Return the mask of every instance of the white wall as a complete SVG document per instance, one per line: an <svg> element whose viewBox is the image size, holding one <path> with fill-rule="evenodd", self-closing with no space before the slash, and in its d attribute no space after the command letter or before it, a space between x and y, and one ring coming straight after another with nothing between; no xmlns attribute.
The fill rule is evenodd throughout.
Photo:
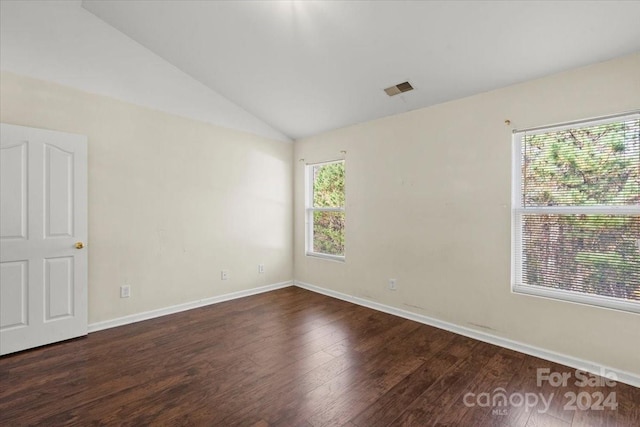
<svg viewBox="0 0 640 427"><path fill-rule="evenodd" d="M512 129L543 125L627 111L640 108L640 54L630 56L451 102L330 132L296 142L294 151L295 207L295 278L300 281L381 303L577 358L587 360L640 375L640 315L510 293L510 186ZM346 150L346 262L342 263L304 256L304 165L299 159L311 162L338 159L340 150ZM387 291L387 278L398 278L398 291ZM505 126L505 119L511 120L512 126Z"/></svg>
<svg viewBox="0 0 640 427"><path fill-rule="evenodd" d="M89 156L89 324L237 291L290 280L292 276L292 144L267 139L244 132L235 131L141 107L132 104L3 71L0 77L0 122L88 135ZM119 286L131 284L131 298L119 299ZM220 281L221 269L231 270L231 280ZM265 263L267 273L258 275L258 263Z"/></svg>

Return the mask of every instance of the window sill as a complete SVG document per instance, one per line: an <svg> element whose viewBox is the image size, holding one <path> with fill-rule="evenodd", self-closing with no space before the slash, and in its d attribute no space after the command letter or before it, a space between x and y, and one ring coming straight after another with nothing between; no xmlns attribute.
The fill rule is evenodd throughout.
<svg viewBox="0 0 640 427"><path fill-rule="evenodd" d="M324 259L332 261L340 262L344 263L345 261L345 256L332 255L328 254L319 253L311 252L307 252L304 254L308 257L310 257Z"/></svg>
<svg viewBox="0 0 640 427"><path fill-rule="evenodd" d="M564 301L605 308L618 310L635 313L640 313L640 303L633 301L627 301L620 299L605 296L591 295L570 291L555 289L549 289L541 287L520 284L512 286L512 293L542 297L552 299L558 301Z"/></svg>

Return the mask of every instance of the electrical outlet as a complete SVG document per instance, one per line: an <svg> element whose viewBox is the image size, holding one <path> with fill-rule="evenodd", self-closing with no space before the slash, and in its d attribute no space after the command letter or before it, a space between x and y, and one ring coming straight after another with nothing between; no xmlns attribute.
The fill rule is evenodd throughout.
<svg viewBox="0 0 640 427"><path fill-rule="evenodd" d="M120 298L129 298L130 296L130 285L124 285L120 287Z"/></svg>
<svg viewBox="0 0 640 427"><path fill-rule="evenodd" d="M227 270L222 270L221 273L221 280L228 280L230 276L229 271Z"/></svg>
<svg viewBox="0 0 640 427"><path fill-rule="evenodd" d="M393 291L397 290L397 280L395 279L389 279L388 284L388 288Z"/></svg>
<svg viewBox="0 0 640 427"><path fill-rule="evenodd" d="M265 273L265 268L264 264L258 264L258 273L260 274Z"/></svg>

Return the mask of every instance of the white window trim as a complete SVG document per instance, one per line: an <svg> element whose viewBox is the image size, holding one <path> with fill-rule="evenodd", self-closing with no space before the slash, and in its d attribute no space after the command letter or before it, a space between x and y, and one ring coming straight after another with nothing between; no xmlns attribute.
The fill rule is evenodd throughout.
<svg viewBox="0 0 640 427"><path fill-rule="evenodd" d="M530 285L523 283L522 264L520 253L522 245L522 217L526 214L589 214L640 215L640 206L591 206L577 207L573 206L565 207L554 206L550 207L523 207L521 190L522 186L522 176L521 161L523 138L525 134L530 135L562 130L575 127L581 125L592 126L630 119L640 119L640 113L632 112L598 119L586 120L526 130L517 130L513 132L512 155L512 223L511 267L511 289L512 293L528 295L606 308L626 311L640 314L640 302L630 301L605 296L591 295L573 291L547 288Z"/></svg>
<svg viewBox="0 0 640 427"><path fill-rule="evenodd" d="M345 159L338 159L323 162L305 163L305 255L311 257L319 258L341 262L345 262L346 258L346 247L345 250L345 255L338 255L326 254L313 251L313 237L314 233L313 226L313 214L315 211L334 212L345 212L345 208L331 207L313 207L313 166L337 163L345 163Z"/></svg>

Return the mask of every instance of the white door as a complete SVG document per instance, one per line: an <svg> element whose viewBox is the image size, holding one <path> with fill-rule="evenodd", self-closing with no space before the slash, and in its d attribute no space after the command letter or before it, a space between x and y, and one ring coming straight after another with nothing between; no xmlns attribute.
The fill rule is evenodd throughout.
<svg viewBox="0 0 640 427"><path fill-rule="evenodd" d="M87 138L83 136L12 125L0 124L0 354L6 354L87 334Z"/></svg>

